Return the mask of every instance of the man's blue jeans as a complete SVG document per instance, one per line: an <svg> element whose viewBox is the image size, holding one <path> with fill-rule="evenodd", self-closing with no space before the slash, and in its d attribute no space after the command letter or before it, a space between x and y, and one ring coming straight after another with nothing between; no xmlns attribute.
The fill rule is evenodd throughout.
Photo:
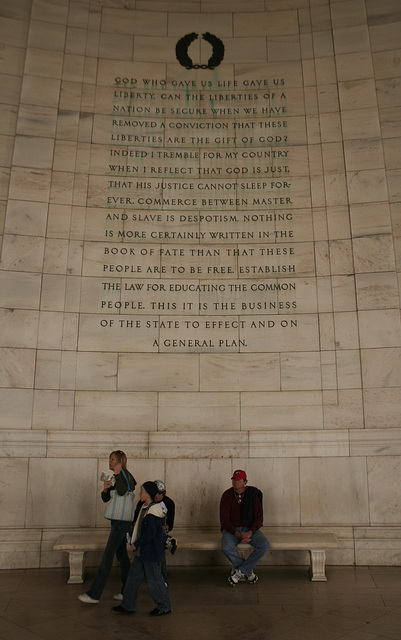
<svg viewBox="0 0 401 640"><path fill-rule="evenodd" d="M150 594L158 609L162 611L171 611L171 604L167 588L164 582L161 571L161 563L153 562L144 562L140 556L135 555L134 560L132 564L125 584L121 606L128 611L135 611L138 592L141 583L146 576Z"/></svg>
<svg viewBox="0 0 401 640"><path fill-rule="evenodd" d="M131 521L111 520L111 528L109 536L96 577L93 583L87 593L93 599L99 600L111 571L115 554L120 564L122 587L123 589L131 564L128 555L126 545L126 535L130 530L132 525Z"/></svg>
<svg viewBox="0 0 401 640"><path fill-rule="evenodd" d="M247 576L251 575L256 564L260 561L270 548L270 543L260 530L257 531L252 534L252 539L250 544L255 550L245 559L238 554L237 545L242 541L234 535L223 529L223 534L221 546L221 550L226 557L232 564L234 568L240 570ZM250 530L248 527L236 527L236 530L240 532L246 532Z"/></svg>

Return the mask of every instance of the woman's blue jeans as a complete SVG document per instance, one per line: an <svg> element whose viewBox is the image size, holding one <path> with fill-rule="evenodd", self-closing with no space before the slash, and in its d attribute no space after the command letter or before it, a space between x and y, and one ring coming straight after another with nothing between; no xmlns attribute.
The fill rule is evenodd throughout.
<svg viewBox="0 0 401 640"><path fill-rule="evenodd" d="M171 601L161 573L161 563L153 562L144 562L140 556L135 555L134 560L132 564L125 584L121 606L128 611L135 611L138 592L141 583L146 576L146 578L150 594L158 609L162 611L171 611Z"/></svg>
<svg viewBox="0 0 401 640"><path fill-rule="evenodd" d="M260 561L270 548L270 543L261 531L259 530L253 533L250 544L255 550L245 559L240 556L236 546L242 541L234 535L225 530L223 530L221 549L223 553L232 564L235 569L241 570L244 575L249 576L251 575L256 564ZM249 528L245 527L236 527L236 530L240 532L245 532L249 531Z"/></svg>
<svg viewBox="0 0 401 640"><path fill-rule="evenodd" d="M111 571L115 554L120 564L122 587L123 590L128 575L131 564L128 555L126 546L127 544L126 535L130 530L132 525L131 521L111 520L111 528L109 536L96 577L93 583L87 593L93 599L99 600Z"/></svg>

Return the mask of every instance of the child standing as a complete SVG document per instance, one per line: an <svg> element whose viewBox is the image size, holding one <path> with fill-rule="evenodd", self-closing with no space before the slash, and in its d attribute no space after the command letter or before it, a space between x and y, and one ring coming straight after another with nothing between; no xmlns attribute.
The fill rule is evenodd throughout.
<svg viewBox="0 0 401 640"><path fill-rule="evenodd" d="M127 578L123 592L123 599L120 605L112 607L112 611L122 614L135 614L138 591L142 580L146 577L150 594L156 605L155 609L150 612L150 616L160 616L172 613L170 598L162 575L161 566L164 550L163 528L164 520L164 514L160 504L155 503L154 500L159 491L157 486L154 482L148 481L141 486L140 493L140 499L143 504L133 531L131 549L136 553Z"/></svg>

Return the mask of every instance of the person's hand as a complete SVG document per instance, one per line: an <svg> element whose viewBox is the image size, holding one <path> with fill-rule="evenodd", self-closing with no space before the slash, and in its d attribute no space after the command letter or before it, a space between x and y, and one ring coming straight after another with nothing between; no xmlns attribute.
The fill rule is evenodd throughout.
<svg viewBox="0 0 401 640"><path fill-rule="evenodd" d="M131 544L130 547L131 550L134 551L136 550L136 548L134 544Z"/></svg>
<svg viewBox="0 0 401 640"><path fill-rule="evenodd" d="M249 532L239 532L240 534L239 536L242 542L246 542L247 543L251 541L252 537L252 531L247 531Z"/></svg>
<svg viewBox="0 0 401 640"><path fill-rule="evenodd" d="M108 480L104 482L104 491L105 491L109 490L112 486L112 482L109 480Z"/></svg>
<svg viewBox="0 0 401 640"><path fill-rule="evenodd" d="M114 474L116 475L120 474L122 467L123 466L119 463L116 463L113 470Z"/></svg>

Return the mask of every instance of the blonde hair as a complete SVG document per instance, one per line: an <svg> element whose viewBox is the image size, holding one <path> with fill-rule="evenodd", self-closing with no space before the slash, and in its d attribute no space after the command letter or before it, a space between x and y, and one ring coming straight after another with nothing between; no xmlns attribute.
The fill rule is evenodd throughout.
<svg viewBox="0 0 401 640"><path fill-rule="evenodd" d="M126 469L127 461L127 457L125 453L123 451L119 450L114 450L116 451L112 451L109 457L114 454L115 458L116 456L117 463L121 464L122 469Z"/></svg>

